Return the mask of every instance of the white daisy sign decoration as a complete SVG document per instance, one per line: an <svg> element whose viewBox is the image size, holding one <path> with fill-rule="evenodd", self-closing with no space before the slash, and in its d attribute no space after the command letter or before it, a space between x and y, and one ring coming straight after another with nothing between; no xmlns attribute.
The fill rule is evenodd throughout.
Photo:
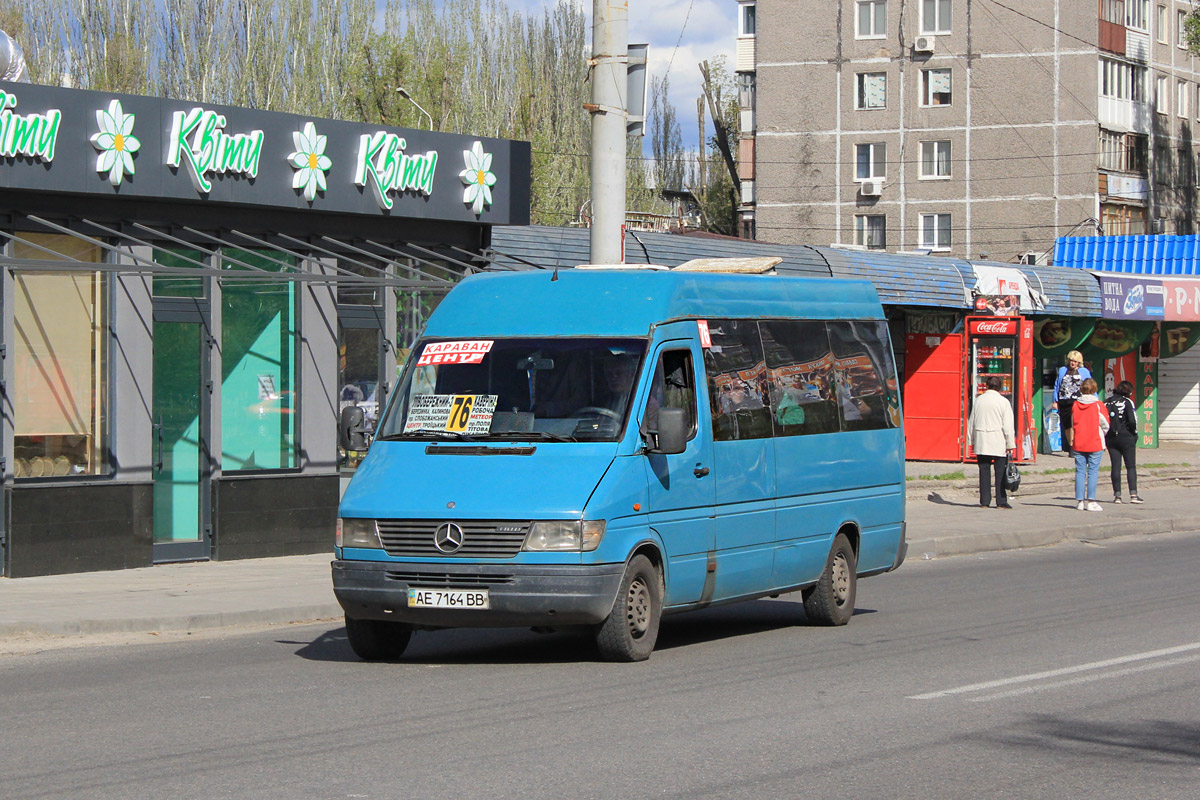
<svg viewBox="0 0 1200 800"><path fill-rule="evenodd" d="M466 187L463 196L463 202L471 206L472 212L477 216L481 214L485 206L490 206L493 202L491 188L497 181L496 175L490 171L493 156L489 153L484 153L481 141L476 141L471 150L462 151L466 167L459 175Z"/></svg>
<svg viewBox="0 0 1200 800"><path fill-rule="evenodd" d="M99 152L96 164L96 170L101 173L107 172L110 184L115 187L121 184L127 172L130 176L135 175L135 166L133 156L140 148L140 142L133 134L135 114L124 114L120 100L114 98L106 109L98 109L95 114L100 131L89 138Z"/></svg>
<svg viewBox="0 0 1200 800"><path fill-rule="evenodd" d="M332 160L324 154L327 143L327 136L317 134L314 123L310 121L305 123L303 130L292 132L295 151L288 156L288 161L296 171L293 180L293 189L303 189L303 195L310 203L314 201L318 192L323 192L327 190L326 172L332 167Z"/></svg>

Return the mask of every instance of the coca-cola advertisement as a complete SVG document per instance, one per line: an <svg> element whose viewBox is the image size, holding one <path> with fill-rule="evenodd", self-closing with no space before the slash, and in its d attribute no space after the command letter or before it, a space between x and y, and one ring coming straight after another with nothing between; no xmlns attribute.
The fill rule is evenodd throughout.
<svg viewBox="0 0 1200 800"><path fill-rule="evenodd" d="M1018 319L971 319L969 332L974 335L994 335L1015 336L1018 331Z"/></svg>

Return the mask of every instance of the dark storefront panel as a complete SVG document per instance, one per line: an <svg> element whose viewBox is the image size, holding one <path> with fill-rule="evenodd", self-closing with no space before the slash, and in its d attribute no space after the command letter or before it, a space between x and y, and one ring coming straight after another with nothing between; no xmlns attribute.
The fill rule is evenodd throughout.
<svg viewBox="0 0 1200 800"><path fill-rule="evenodd" d="M102 484L40 486L17 486L8 490L7 497L10 514L9 542L10 577L120 569L148 566L152 563L153 486L141 483L110 483Z"/></svg>
<svg viewBox="0 0 1200 800"><path fill-rule="evenodd" d="M214 481L213 517L218 534L214 559L223 560L332 552L339 495L339 478L337 474L309 476L296 475L228 477Z"/></svg>

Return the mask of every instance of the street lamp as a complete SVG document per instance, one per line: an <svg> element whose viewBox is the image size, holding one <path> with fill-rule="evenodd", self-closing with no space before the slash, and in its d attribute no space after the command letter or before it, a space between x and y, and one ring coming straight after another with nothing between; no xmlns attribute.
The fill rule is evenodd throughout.
<svg viewBox="0 0 1200 800"><path fill-rule="evenodd" d="M397 87L396 91L400 96L404 98L414 105L429 121L429 129L433 131L433 121L431 116L409 93L404 87Z"/></svg>

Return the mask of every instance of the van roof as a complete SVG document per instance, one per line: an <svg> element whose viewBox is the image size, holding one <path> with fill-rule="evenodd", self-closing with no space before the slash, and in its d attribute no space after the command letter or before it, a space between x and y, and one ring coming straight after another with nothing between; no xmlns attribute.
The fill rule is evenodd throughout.
<svg viewBox="0 0 1200 800"><path fill-rule="evenodd" d="M884 314L872 282L861 280L646 270L564 270L476 274L461 281L438 306L428 322L425 335L438 337L553 336L645 336L654 324L680 319L753 318L884 319Z"/></svg>

